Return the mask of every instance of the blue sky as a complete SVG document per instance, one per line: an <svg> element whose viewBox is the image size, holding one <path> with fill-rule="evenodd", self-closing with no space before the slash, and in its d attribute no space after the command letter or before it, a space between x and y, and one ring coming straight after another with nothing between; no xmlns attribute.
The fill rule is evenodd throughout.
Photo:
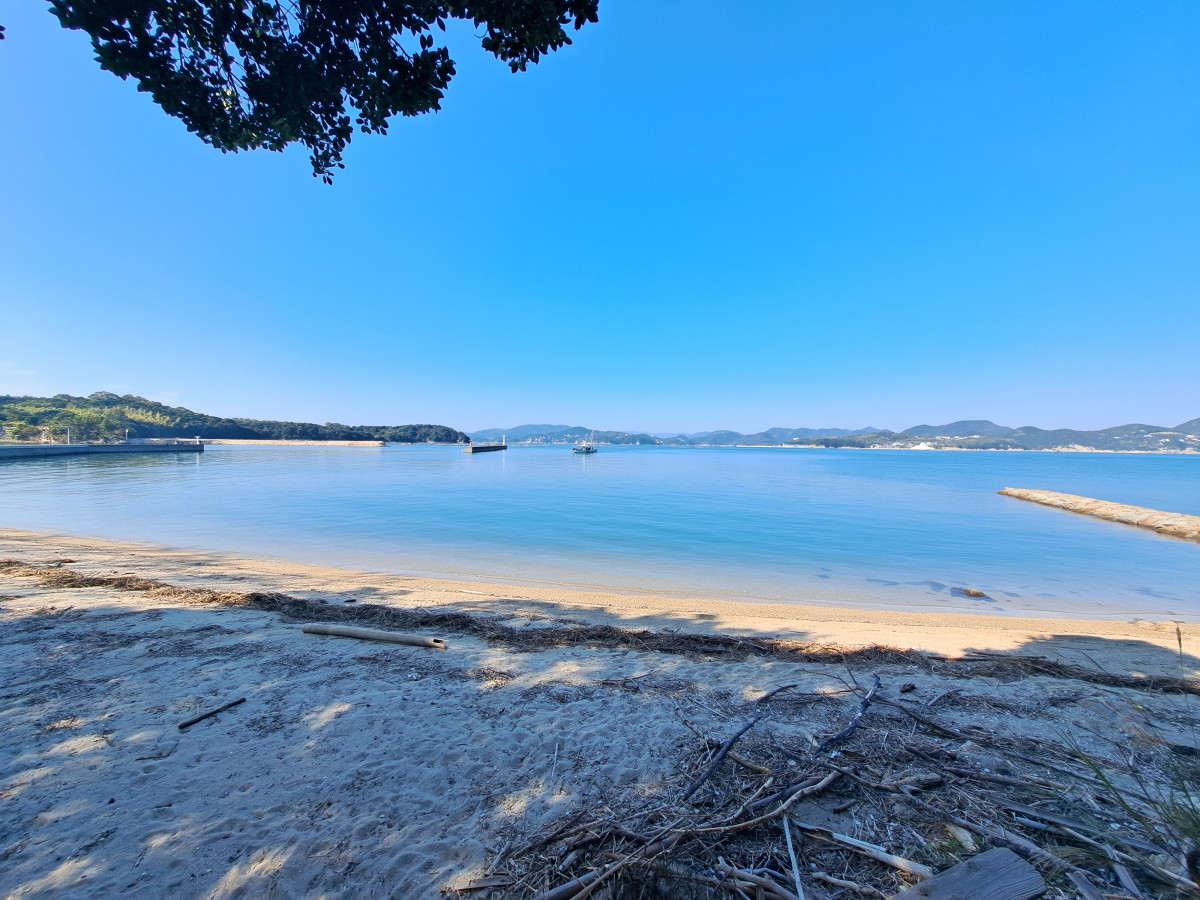
<svg viewBox="0 0 1200 900"><path fill-rule="evenodd" d="M84 35L63 30L39 2L6 5L0 47L0 394L130 392L220 415L376 424L432 421L470 430L538 421L658 432L781 426L903 427L977 417L1008 424L1094 428L1134 421L1173 425L1200 413L1200 3L723 2L712 0L601 0L600 22L525 74L513 75L461 29L448 35L459 70L439 114L395 122L388 137L357 136L332 188L313 180L305 152L222 154L204 145L129 84L97 68Z"/></svg>

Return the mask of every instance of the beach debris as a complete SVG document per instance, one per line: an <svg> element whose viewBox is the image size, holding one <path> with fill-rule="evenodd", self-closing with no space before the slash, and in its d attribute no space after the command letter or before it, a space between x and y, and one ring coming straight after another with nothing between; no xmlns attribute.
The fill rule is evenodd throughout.
<svg viewBox="0 0 1200 900"><path fill-rule="evenodd" d="M734 744L759 721L764 717L760 715L747 724L736 734L723 743L715 758L707 769L693 781L680 801L685 803L713 774L727 755Z"/></svg>
<svg viewBox="0 0 1200 900"><path fill-rule="evenodd" d="M962 596L979 599L980 598L989 599L987 594L983 591L973 588L954 588L953 592Z"/></svg>
<svg viewBox="0 0 1200 900"><path fill-rule="evenodd" d="M459 893L467 893L479 891L488 891L512 886L514 882L511 877L503 875L489 875L474 879L464 886L454 889Z"/></svg>
<svg viewBox="0 0 1200 900"><path fill-rule="evenodd" d="M736 868L724 862L724 860L719 860L715 868L719 872L730 876L737 880L764 890L771 896L783 900L804 900L787 890L764 874L760 874Z"/></svg>
<svg viewBox="0 0 1200 900"><path fill-rule="evenodd" d="M796 889L796 893L800 900L805 900L805 894L799 872L799 868L792 840L788 816L782 816L782 823L793 877Z"/></svg>
<svg viewBox="0 0 1200 900"><path fill-rule="evenodd" d="M449 648L442 639L381 630L320 623L310 623L304 625L302 629L303 633L353 638L361 640L379 641L444 650Z"/></svg>
<svg viewBox="0 0 1200 900"><path fill-rule="evenodd" d="M794 826L820 839L840 844L880 862L921 879L927 879L933 876L933 870L927 866L890 853L880 846L823 828L796 821Z"/></svg>
<svg viewBox="0 0 1200 900"><path fill-rule="evenodd" d="M836 887L850 890L863 896L878 898L885 898L885 894L874 888L846 879L835 877L821 870L814 870L811 874L814 879L826 884Z"/></svg>
<svg viewBox="0 0 1200 900"><path fill-rule="evenodd" d="M948 824L943 825L946 833L954 840L961 844L964 850L968 852L974 853L978 851L978 847L971 832L956 825Z"/></svg>
<svg viewBox="0 0 1200 900"><path fill-rule="evenodd" d="M148 761L164 759L170 756L178 748L179 740L165 742L165 743L152 747L147 755L135 757L136 761Z"/></svg>
<svg viewBox="0 0 1200 900"><path fill-rule="evenodd" d="M997 848L977 855L950 868L924 883L893 896L892 900L960 900L965 897L980 900L1031 900L1048 891L1048 885L1033 867L1006 848Z"/></svg>
<svg viewBox="0 0 1200 900"><path fill-rule="evenodd" d="M1121 731L1093 737L1114 742L1107 756L1088 757L1063 737L998 732L973 720L938 721L928 705L887 698L879 684L852 686L852 673L845 692L804 693L793 684L755 700L749 722L735 698L706 711L727 721L741 720L732 738L719 743L694 726L699 752L674 790L649 802L631 795L623 803L610 793L601 806L584 808L515 851L499 854L514 885L504 895L556 900L627 896L806 898L849 897L997 900L1162 900L1198 895L1186 852L1196 846L1160 805L1178 800L1181 785L1195 784L1197 764L1159 742L1135 747ZM854 690L860 701L856 729L843 737L835 753L820 751L810 732L838 721L837 706L819 701ZM740 751L765 764L754 768L720 764L736 740ZM958 712L970 714L975 694L959 693ZM705 803L685 802L700 784L706 787ZM865 698L879 704L873 716L862 716ZM1174 770L1183 781L1156 788ZM1163 726L1146 703L1147 723Z"/></svg>
<svg viewBox="0 0 1200 900"><path fill-rule="evenodd" d="M818 748L819 752L824 752L834 744L844 741L851 736L858 726L868 709L880 686L880 679L878 674L873 674L873 685L869 692L862 698L859 711L847 726L839 732L823 741Z"/></svg>
<svg viewBox="0 0 1200 900"><path fill-rule="evenodd" d="M181 730L185 730L191 726L205 720L231 708L246 702L247 697L241 697L196 716L181 723L177 726Z"/></svg>

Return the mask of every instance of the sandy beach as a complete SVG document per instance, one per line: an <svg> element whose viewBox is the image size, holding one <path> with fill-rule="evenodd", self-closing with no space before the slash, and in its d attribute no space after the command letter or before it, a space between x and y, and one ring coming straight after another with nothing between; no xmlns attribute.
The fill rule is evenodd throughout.
<svg viewBox="0 0 1200 900"><path fill-rule="evenodd" d="M828 815L844 831L942 872L973 852L927 812L912 820L867 789L893 783L912 765L940 781L925 805L966 814L966 789L1000 790L985 772L1029 785L1064 782L1044 800L1107 816L1114 831L1136 827L1117 806L1104 807L1071 745L1116 765L1131 742L1157 760L1191 760L1197 741L1200 625L913 613L709 600L676 595L402 577L0 529L0 609L3 683L0 730L0 897L335 897L532 896L614 863L647 828L676 828L721 813L722 796L803 772L826 771L841 780L813 797L808 819ZM862 896L839 880L888 897L923 878L810 837L796 838L809 896ZM695 897L749 888L716 869L718 858L777 882L787 852L777 818L715 849L705 875L696 866L699 843L687 851ZM444 639L446 650L305 634L306 620L379 627ZM626 860L590 896L637 896L628 878L668 877ZM1112 896L1130 896L1114 869L1059 853ZM1032 857L1052 896L1076 896L1072 876ZM243 696L246 701L183 730L178 724ZM686 802L683 790L715 760L716 769ZM718 761L718 748L749 722L752 728ZM1165 889L1161 873L1140 884L1147 897ZM982 834L1009 833L980 813ZM1180 860L1154 862L1182 879ZM1018 773L1003 754L1033 759ZM1042 759L1067 775L1033 771ZM829 760L861 768L843 777ZM594 836L572 845L570 827ZM598 821L623 824L598 837ZM852 720L857 730L826 746ZM881 687L864 706L875 675Z"/></svg>

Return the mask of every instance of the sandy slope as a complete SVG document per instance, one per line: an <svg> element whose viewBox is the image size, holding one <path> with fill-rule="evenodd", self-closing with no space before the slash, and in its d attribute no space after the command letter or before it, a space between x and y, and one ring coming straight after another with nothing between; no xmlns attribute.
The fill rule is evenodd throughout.
<svg viewBox="0 0 1200 900"><path fill-rule="evenodd" d="M467 634L439 634L451 647L443 651L304 635L299 624L273 613L109 587L46 587L32 576L9 573L0 583L0 897L199 897L430 896L484 873L491 851L519 844L548 823L582 809L632 797L653 798L676 782L681 761L695 758L700 734L726 734L731 710L779 684L801 682L811 691L844 689L844 666L579 645L525 649ZM228 591L276 591L346 606L346 601L497 615L510 627L538 630L567 623L614 621L626 627L784 637L854 646L880 643L956 655L981 650L1027 652L1107 670L1198 677L1197 626L1123 623L904 614L702 601L679 597L401 578L2 530L0 558L84 573L132 574L174 585ZM873 666L887 684L912 682L914 698L931 698L949 687L986 699L996 727L1039 730L1075 715L1082 728L1104 708L1075 702L1117 696L1120 690L1055 678L964 678L898 661ZM1167 721L1183 722L1183 698L1157 695L1139 701ZM248 702L181 732L176 725L191 715L243 695Z"/></svg>

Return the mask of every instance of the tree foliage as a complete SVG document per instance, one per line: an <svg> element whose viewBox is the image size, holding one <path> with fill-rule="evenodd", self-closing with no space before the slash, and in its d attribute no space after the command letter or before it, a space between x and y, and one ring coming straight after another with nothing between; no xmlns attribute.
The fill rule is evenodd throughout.
<svg viewBox="0 0 1200 900"><path fill-rule="evenodd" d="M393 115L413 116L437 110L456 69L448 50L433 33L453 19L468 21L483 31L481 45L517 72L571 41L565 28L597 21L599 0L480 0L461 2L370 0L51 0L52 10L64 27L88 32L100 66L124 78L132 78L168 113L179 118L200 138L223 151L263 148L279 151L295 141L309 148L315 175L329 183L355 130L385 134Z"/></svg>
<svg viewBox="0 0 1200 900"><path fill-rule="evenodd" d="M463 432L441 425L349 426L332 423L322 425L265 420L231 419L205 415L182 407L172 407L134 395L121 396L110 392L96 392L85 398L62 394L49 398L21 396L0 396L0 439L36 440L44 435L53 440L65 440L66 429L70 428L73 441L122 440L127 432L131 438L190 438L198 436L215 439L380 440L392 443L464 443L470 440Z"/></svg>

